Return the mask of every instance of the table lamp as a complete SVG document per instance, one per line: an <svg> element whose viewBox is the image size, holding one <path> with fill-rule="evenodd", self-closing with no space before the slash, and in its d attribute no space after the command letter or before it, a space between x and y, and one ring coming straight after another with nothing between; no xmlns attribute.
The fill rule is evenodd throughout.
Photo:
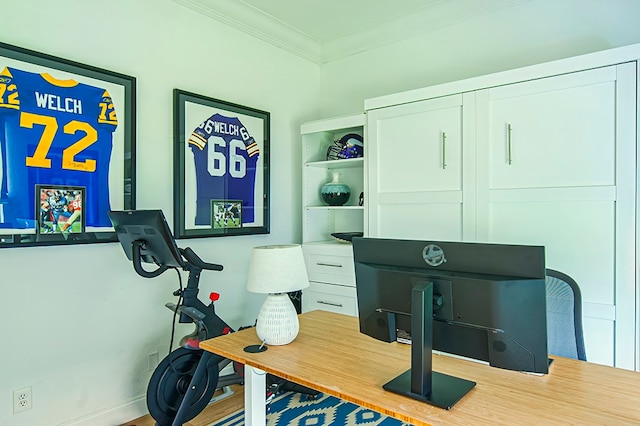
<svg viewBox="0 0 640 426"><path fill-rule="evenodd" d="M286 245L274 245L254 247L251 253L249 267L247 290L256 293L267 293L268 295L258 315L256 326L256 332L263 344L259 349L264 350L264 345L284 345L293 341L299 332L299 323L296 310L287 293L300 290L309 286L309 282L301 246L297 244L288 244Z"/></svg>

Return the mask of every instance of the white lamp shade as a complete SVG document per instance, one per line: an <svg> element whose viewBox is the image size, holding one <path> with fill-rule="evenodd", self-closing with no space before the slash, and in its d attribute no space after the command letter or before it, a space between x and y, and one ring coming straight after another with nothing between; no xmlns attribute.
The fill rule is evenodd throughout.
<svg viewBox="0 0 640 426"><path fill-rule="evenodd" d="M286 245L279 245L261 246L253 248L250 258L247 288L248 291L256 293L285 293L300 290L309 286L309 282L301 246L297 244L290 244Z"/></svg>

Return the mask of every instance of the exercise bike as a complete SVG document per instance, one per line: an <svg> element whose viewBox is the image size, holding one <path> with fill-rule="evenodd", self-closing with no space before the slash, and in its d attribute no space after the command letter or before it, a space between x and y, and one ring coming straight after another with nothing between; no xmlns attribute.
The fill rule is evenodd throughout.
<svg viewBox="0 0 640 426"><path fill-rule="evenodd" d="M229 386L244 383L243 364L233 363L233 373L220 376L220 371L232 361L199 348L199 341L234 332L232 328L216 314L214 304L219 298L218 293L210 293L208 306L198 298L200 273L204 270L221 271L224 266L205 262L190 248L178 248L161 210L137 210L133 211L110 211L109 215L121 244L136 273L145 278L155 278L169 269L176 269L181 287L172 294L178 298L178 304L169 303L165 305L174 312L174 317L169 354L162 360L152 374L147 390L147 404L150 414L159 426L172 425L182 425L196 416L210 403L216 390L221 388L224 392L213 401L223 398L231 393ZM305 393L311 398L317 395L317 391L272 376L267 378L267 406L278 392L288 390ZM172 351L176 316L180 323L193 323L195 327L192 333L182 338L179 347ZM183 288L179 268L188 272L187 286ZM143 266L142 262L156 265L156 270L148 271Z"/></svg>

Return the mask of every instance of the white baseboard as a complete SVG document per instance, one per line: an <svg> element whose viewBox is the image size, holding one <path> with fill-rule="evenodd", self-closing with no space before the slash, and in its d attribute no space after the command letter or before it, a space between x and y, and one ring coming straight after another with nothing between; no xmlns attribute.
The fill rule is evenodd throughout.
<svg viewBox="0 0 640 426"><path fill-rule="evenodd" d="M96 412L70 421L62 424L59 426L118 426L148 414L148 410L146 402L146 397L144 395L123 404Z"/></svg>

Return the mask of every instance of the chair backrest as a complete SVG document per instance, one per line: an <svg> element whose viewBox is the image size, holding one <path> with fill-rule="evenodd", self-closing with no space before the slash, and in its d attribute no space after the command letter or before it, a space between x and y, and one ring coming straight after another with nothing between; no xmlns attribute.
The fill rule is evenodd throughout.
<svg viewBox="0 0 640 426"><path fill-rule="evenodd" d="M572 278L558 271L547 269L546 274L547 329L548 339L548 354L561 356L586 361L586 354L584 344L582 318L582 310L581 293L578 285Z"/></svg>

